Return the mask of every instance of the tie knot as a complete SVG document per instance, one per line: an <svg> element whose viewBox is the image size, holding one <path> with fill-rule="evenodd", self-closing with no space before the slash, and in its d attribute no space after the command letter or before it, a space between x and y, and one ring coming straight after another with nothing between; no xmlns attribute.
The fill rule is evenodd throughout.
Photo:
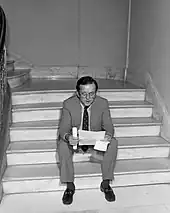
<svg viewBox="0 0 170 213"><path fill-rule="evenodd" d="M84 110L87 110L89 106L84 106Z"/></svg>

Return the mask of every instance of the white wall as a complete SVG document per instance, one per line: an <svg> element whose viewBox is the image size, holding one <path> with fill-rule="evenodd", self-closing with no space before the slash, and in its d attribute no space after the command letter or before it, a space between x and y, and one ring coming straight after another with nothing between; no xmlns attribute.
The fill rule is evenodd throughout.
<svg viewBox="0 0 170 213"><path fill-rule="evenodd" d="M57 63L62 64L68 63L66 64L76 63L77 61L78 50L77 45L77 0L70 0L72 1L64 0L11 0L3 0L3 7L5 11L7 17L9 30L9 50L23 57L29 61L34 64L48 65L48 64L52 65Z"/></svg>
<svg viewBox="0 0 170 213"><path fill-rule="evenodd" d="M93 65L104 65L104 66L108 65L119 68L124 67L125 62L126 44L126 34L128 11L128 0L81 0L81 27L80 31L82 36L80 36L81 40L80 64L84 65L88 64Z"/></svg>
<svg viewBox="0 0 170 213"><path fill-rule="evenodd" d="M132 11L131 34L130 53L130 57L129 76L135 77L140 83L144 84L144 77L146 72L149 72L158 91L165 102L165 103L170 113L170 97L169 93L170 89L170 36L170 0L132 0Z"/></svg>
<svg viewBox="0 0 170 213"><path fill-rule="evenodd" d="M7 16L9 29L9 51L14 53L20 55L35 65L75 65L75 64L95 66L113 66L114 69L123 68L125 64L126 42L126 33L128 10L128 0L47 0L0 0Z"/></svg>

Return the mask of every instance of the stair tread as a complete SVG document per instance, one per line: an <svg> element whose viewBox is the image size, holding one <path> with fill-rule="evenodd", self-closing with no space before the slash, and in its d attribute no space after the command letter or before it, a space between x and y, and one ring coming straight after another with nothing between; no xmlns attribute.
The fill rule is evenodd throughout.
<svg viewBox="0 0 170 213"><path fill-rule="evenodd" d="M49 103L44 103L26 104L14 105L12 109L13 112L18 111L38 110L56 109L61 109L63 103L61 102L53 102ZM112 108L122 108L133 107L137 108L138 107L142 108L147 107L153 107L153 104L150 103L146 101L109 101L109 107Z"/></svg>
<svg viewBox="0 0 170 213"><path fill-rule="evenodd" d="M112 118L112 121L115 127L118 126L133 126L153 125L160 125L161 123L161 121L155 119L150 117L148 119L148 117L146 118ZM21 122L13 123L10 128L12 129L19 128L19 129L26 128L57 128L59 121L57 120L45 120L41 121L33 121Z"/></svg>
<svg viewBox="0 0 170 213"><path fill-rule="evenodd" d="M13 153L23 153L42 152L49 152L56 151L56 146L57 148L56 141L54 140L51 140L47 141L30 141L20 142L22 141L10 143L8 147L7 152L8 154ZM119 149L124 148L135 148L153 147L169 147L170 145L167 141L162 138L158 136L156 137L131 137L119 138L118 141Z"/></svg>
<svg viewBox="0 0 170 213"><path fill-rule="evenodd" d="M60 178L59 177L59 170L57 164L42 164L38 165L8 166L5 172L3 177L3 181L29 180L34 179ZM169 172L170 170L170 160L166 158L155 158L153 159L148 159L118 160L116 166L115 171L115 175L132 174L142 173L161 172ZM75 163L74 165L75 169L75 176L78 177L96 176L101 175L101 169L100 164L93 163L87 162L83 162L79 163Z"/></svg>
<svg viewBox="0 0 170 213"><path fill-rule="evenodd" d="M93 213L105 212L106 213L110 212L121 213L139 213L143 212L164 213L169 213L169 202L170 192L168 183L163 185L154 185L148 186L148 185L140 187L136 186L132 187L120 187L115 189L114 185L113 185L117 198L116 202L109 203L104 199L99 190L96 186L96 189L76 190L74 197L74 202L68 207L62 204L61 200L64 190L59 191L35 193L30 193L10 195L5 195L1 204L0 209L1 213L9 213L14 212L21 213L25 212L26 213L46 213L44 212L52 213L56 212L57 213Z"/></svg>
<svg viewBox="0 0 170 213"><path fill-rule="evenodd" d="M38 93L41 91L47 91L49 92L51 90L65 91L72 90L70 91L75 91L75 90L77 79L62 79L58 80L40 79L31 79L21 87L13 89L12 91L12 95L19 94L30 93L34 93L32 92ZM140 88L128 82L126 83L120 81L116 81L112 79L97 79L97 81L99 85L99 91L104 90L110 89L113 90L118 89L122 91L123 89L126 90L130 90L134 89L144 91L146 90L142 88Z"/></svg>

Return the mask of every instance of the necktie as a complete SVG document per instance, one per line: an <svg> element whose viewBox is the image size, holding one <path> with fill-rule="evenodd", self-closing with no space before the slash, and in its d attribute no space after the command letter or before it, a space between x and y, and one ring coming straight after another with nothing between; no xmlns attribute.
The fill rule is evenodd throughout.
<svg viewBox="0 0 170 213"><path fill-rule="evenodd" d="M87 109L89 107L85 106L84 108L83 119L82 130L84 130L88 131L89 129L89 117Z"/></svg>
<svg viewBox="0 0 170 213"><path fill-rule="evenodd" d="M89 107L87 106L84 107L83 119L82 130L84 130L88 131L89 129L89 117L87 109ZM88 146L86 145L84 145L80 148L85 152L88 150Z"/></svg>

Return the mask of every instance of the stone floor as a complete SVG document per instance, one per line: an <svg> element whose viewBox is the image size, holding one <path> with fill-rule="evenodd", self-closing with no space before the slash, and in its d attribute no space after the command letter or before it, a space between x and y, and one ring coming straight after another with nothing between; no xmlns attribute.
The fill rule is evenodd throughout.
<svg viewBox="0 0 170 213"><path fill-rule="evenodd" d="M104 195L98 189L94 190L86 190L76 191L72 205L67 206L62 204L61 198L64 191L57 192L37 193L32 194L28 194L8 195L4 197L0 206L0 213L9 213L13 212L22 213L64 213L68 212L73 213L112 213L110 212L119 213L152 213L150 212L159 213L170 213L170 185L155 185L118 188L114 190L117 198L116 202L109 203L104 199Z"/></svg>

